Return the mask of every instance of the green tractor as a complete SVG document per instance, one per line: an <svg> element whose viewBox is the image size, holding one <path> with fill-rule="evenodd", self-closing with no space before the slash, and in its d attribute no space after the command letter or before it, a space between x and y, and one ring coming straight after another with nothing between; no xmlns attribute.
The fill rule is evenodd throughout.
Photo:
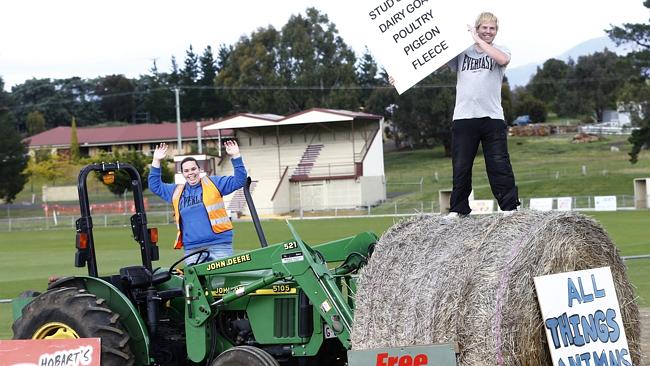
<svg viewBox="0 0 650 366"><path fill-rule="evenodd" d="M268 247L247 186L245 194L262 248L215 261L186 266L183 271L175 268L184 258L166 268L153 268L152 263L158 260L157 231L147 227L141 180L137 170L127 163L89 164L79 173L78 188L81 216L76 222L76 242L75 267L87 267L88 275L64 277L52 282L44 293L26 292L13 301L14 319L13 330L15 339L44 339L101 338L101 365L244 365L255 366L292 365L346 365L350 341L356 284L355 273L367 262L378 239L374 233L369 232L309 247L287 221L293 237ZM142 263L121 268L117 274L100 275L97 267L92 219L86 182L88 174L92 172L109 176L119 169L129 174L136 211L130 219L133 237L139 246Z"/></svg>

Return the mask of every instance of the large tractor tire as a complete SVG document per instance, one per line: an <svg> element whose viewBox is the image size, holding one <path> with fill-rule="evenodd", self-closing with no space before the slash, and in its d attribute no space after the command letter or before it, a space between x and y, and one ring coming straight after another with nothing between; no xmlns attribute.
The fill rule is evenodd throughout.
<svg viewBox="0 0 650 366"><path fill-rule="evenodd" d="M88 338L101 338L101 365L106 366L121 366L134 364L135 358L129 346L129 336L119 321L119 316L107 307L104 299L99 298L83 289L63 287L51 289L37 297L23 309L22 316L14 322L12 327L14 334L14 339L65 339Z"/></svg>
<svg viewBox="0 0 650 366"><path fill-rule="evenodd" d="M279 366L279 363L270 354L263 350L252 346L236 346L225 351L218 355L210 365L211 366Z"/></svg>

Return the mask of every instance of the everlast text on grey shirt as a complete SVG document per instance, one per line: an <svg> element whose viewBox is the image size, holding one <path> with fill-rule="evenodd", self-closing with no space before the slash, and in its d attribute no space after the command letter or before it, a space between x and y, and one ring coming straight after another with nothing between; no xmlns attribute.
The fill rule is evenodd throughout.
<svg viewBox="0 0 650 366"><path fill-rule="evenodd" d="M475 46L474 44L448 63L449 67L457 73L456 103L453 118L454 120L463 119L489 117L493 119L504 119L503 109L501 103L501 86L506 67L500 65L486 54L477 52ZM510 51L505 47L493 44L493 46L510 56Z"/></svg>

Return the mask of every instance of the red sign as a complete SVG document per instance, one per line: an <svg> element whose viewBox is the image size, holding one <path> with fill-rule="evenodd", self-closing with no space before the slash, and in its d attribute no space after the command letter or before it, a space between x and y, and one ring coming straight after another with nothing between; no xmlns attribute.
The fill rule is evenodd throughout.
<svg viewBox="0 0 650 366"><path fill-rule="evenodd" d="M385 352L377 354L376 366L423 366L428 364L428 358L426 354L418 354L414 356L409 355L397 356L390 356L388 353Z"/></svg>
<svg viewBox="0 0 650 366"><path fill-rule="evenodd" d="M26 340L0 340L0 358L3 366L100 366L100 361L101 349L100 338L83 338L78 339Z"/></svg>

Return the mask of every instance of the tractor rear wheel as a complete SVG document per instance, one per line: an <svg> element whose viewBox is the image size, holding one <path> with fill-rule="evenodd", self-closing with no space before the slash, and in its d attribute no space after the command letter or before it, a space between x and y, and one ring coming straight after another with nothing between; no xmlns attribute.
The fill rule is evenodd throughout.
<svg viewBox="0 0 650 366"><path fill-rule="evenodd" d="M279 363L270 354L263 350L252 346L236 346L225 351L218 355L216 359L212 362L210 366L279 366Z"/></svg>
<svg viewBox="0 0 650 366"><path fill-rule="evenodd" d="M129 337L123 326L119 322L119 316L107 307L104 299L99 298L83 289L63 287L51 289L37 297L23 309L22 316L14 322L12 327L15 339L64 339L87 338L101 338L101 364L112 366L134 365L135 359L129 345Z"/></svg>

